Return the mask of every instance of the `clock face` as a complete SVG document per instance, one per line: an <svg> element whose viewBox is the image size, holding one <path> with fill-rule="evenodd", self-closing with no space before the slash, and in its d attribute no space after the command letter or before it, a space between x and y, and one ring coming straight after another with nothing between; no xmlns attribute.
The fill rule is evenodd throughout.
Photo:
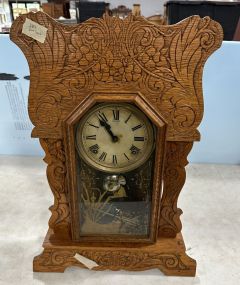
<svg viewBox="0 0 240 285"><path fill-rule="evenodd" d="M124 103L117 104L109 103L98 105L89 110L87 114L82 118L77 128L76 136L78 152L81 158L90 165L99 170L112 173L121 172L127 172L136 168L143 164L149 157L154 147L154 133L152 125L142 111L132 105Z"/></svg>

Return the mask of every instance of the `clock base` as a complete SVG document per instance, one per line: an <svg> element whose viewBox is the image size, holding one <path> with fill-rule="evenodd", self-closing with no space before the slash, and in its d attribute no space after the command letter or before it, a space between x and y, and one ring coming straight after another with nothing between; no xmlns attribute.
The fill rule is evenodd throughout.
<svg viewBox="0 0 240 285"><path fill-rule="evenodd" d="M171 276L195 276L196 270L196 261L188 256L185 252L185 247L182 235L180 233L174 238L159 238L155 244L147 245L125 244L123 243L119 246L110 246L106 244L96 244L78 243L70 241L51 241L52 231L49 229L43 244L44 251L33 259L33 271L38 272L64 272L67 267L76 266L83 268L87 268L74 257L76 253L95 261L99 266L94 267L92 270L116 270L139 271L157 268L166 275Z"/></svg>

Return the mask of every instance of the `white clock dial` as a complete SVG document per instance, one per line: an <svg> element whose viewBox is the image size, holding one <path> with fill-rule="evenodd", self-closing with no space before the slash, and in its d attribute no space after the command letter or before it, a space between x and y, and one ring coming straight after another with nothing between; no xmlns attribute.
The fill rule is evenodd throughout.
<svg viewBox="0 0 240 285"><path fill-rule="evenodd" d="M135 169L145 162L149 157L153 149L154 143L154 134L152 125L142 111L132 105L123 103L121 104L107 103L98 105L89 110L89 111L81 120L77 128L76 138L77 140L77 148L80 155L88 164L100 170L113 173L114 172L126 172Z"/></svg>

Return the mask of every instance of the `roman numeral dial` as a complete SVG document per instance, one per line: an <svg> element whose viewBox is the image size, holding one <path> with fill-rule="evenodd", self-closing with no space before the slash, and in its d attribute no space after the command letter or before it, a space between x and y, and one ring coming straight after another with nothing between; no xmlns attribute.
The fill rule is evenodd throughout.
<svg viewBox="0 0 240 285"><path fill-rule="evenodd" d="M130 104L124 103L102 103L91 108L80 121L76 129L76 147L81 158L91 166L103 172L116 173L122 173L130 171L138 167L148 159L154 147L154 135L153 126L144 113L136 107Z"/></svg>

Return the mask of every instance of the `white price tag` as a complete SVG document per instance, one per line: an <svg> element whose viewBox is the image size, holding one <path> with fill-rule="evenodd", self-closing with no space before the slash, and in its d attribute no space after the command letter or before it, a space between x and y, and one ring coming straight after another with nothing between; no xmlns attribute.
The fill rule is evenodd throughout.
<svg viewBox="0 0 240 285"><path fill-rule="evenodd" d="M94 261L87 258L77 253L76 253L74 257L80 262L84 265L89 269L91 270L93 268L99 265Z"/></svg>
<svg viewBox="0 0 240 285"><path fill-rule="evenodd" d="M26 19L23 25L22 32L24 34L42 43L44 43L44 42L46 38L47 32L47 28L27 18Z"/></svg>

